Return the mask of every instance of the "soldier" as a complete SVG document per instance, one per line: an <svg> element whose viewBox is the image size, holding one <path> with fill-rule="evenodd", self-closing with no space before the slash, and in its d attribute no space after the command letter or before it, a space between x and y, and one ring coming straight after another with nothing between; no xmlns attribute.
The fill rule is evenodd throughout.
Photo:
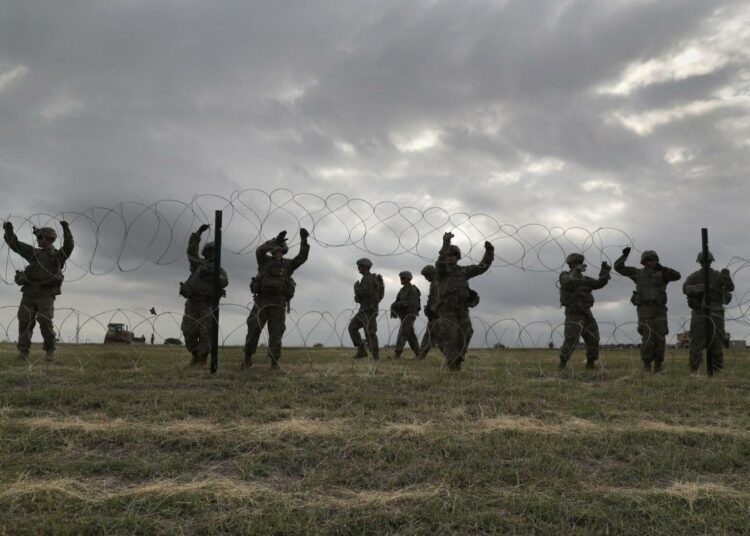
<svg viewBox="0 0 750 536"><path fill-rule="evenodd" d="M411 283L413 277L410 271L402 271L399 275L402 287L398 293L395 301L391 306L391 318L400 318L400 326L397 338L394 356L395 359L399 359L403 350L406 341L414 352L417 358L419 354L419 343L414 328L414 323L421 308L420 295L419 289Z"/></svg>
<svg viewBox="0 0 750 536"><path fill-rule="evenodd" d="M24 270L16 272L15 282L21 286L22 298L18 311L19 335L17 346L19 359L28 359L33 330L38 320L43 338L43 345L47 360L52 360L56 347L56 339L52 320L54 315L54 303L57 295L61 294L61 288L64 278L63 269L74 248L74 241L67 222L62 220L60 224L63 230L63 246L58 250L52 245L57 238L57 232L51 227L35 228L33 232L37 240L38 249L17 239L11 222L4 222L4 238L10 249L20 255L29 263Z"/></svg>
<svg viewBox="0 0 750 536"><path fill-rule="evenodd" d="M710 264L715 260L713 256L709 251L707 266L700 251L696 260L703 268L689 275L683 285L683 290L691 310L690 337L690 353L689 364L691 372L698 372L702 361L704 347L713 359L713 367L718 370L723 369L723 345L725 332L724 315L724 305L730 303L734 286L729 270L725 268L720 271L710 268ZM709 305L704 304L704 267L709 269Z"/></svg>
<svg viewBox="0 0 750 536"><path fill-rule="evenodd" d="M427 302L424 308L424 313L428 320L418 353L417 358L421 360L426 358L427 354L432 347L438 345L435 339L436 335L432 333L436 323L437 317L435 309L437 298L438 288L436 280L436 269L434 265L425 265L421 271L421 273L430 284Z"/></svg>
<svg viewBox="0 0 750 536"><path fill-rule="evenodd" d="M603 288L610 279L611 268L606 262L602 262L598 278L594 279L583 275L587 267L584 256L578 253L572 253L565 258L571 271L562 271L559 278L560 294L560 304L565 307L565 316L564 341L560 351L559 360L559 368L564 369L570 359L578 341L582 336L586 346L586 369L594 369L599 355L599 332L597 323L591 311L594 301L592 291Z"/></svg>
<svg viewBox="0 0 750 536"><path fill-rule="evenodd" d="M278 368L281 355L281 345L285 327L285 315L289 310L290 302L294 295L296 285L291 275L307 260L310 247L308 243L309 232L301 227L300 232L301 243L298 255L290 260L282 258L288 251L286 240L286 231L280 232L277 236L258 247L256 251L258 274L252 280L250 286L254 300L254 304L247 321L248 329L244 350L244 360L242 368L252 367L252 356L256 352L259 338L264 326L268 323L268 352L272 368Z"/></svg>
<svg viewBox="0 0 750 536"><path fill-rule="evenodd" d="M642 269L625 266L625 262L631 251L630 246L622 250L622 255L614 262L614 269L620 274L630 278L636 285L630 302L637 307L638 327L638 332L641 336L641 356L644 372L651 372L653 362L653 372L658 373L662 371L668 330L667 315L667 302L666 287L669 282L676 281L681 278L681 274L675 270L661 265L657 253L652 250L643 251L641 258Z"/></svg>
<svg viewBox="0 0 750 536"><path fill-rule="evenodd" d="M190 366L205 365L210 349L212 325L214 320L214 310L220 297L214 294L214 266L215 246L214 242L207 242L202 249L202 259L198 253L201 236L210 226L203 223L196 232L191 234L188 244L187 253L190 270L190 275L186 282L180 283L180 289L179 294L186 299L184 314L181 325L181 329L185 339L186 348L192 355ZM220 267L219 280L222 290L228 285L227 273ZM154 337L152 333L151 340L152 345ZM222 297L226 293L222 291Z"/></svg>
<svg viewBox="0 0 750 536"><path fill-rule="evenodd" d="M468 280L486 272L494 259L494 247L489 241L485 241L485 254L478 265L458 266L461 255L459 247L451 244L452 233L448 232L443 235L443 243L436 266L436 277L438 284L438 297L436 306L439 322L436 327L440 333L440 342L449 370L459 371L473 333L469 312L469 308L478 305L479 295L469 287Z"/></svg>
<svg viewBox="0 0 750 536"><path fill-rule="evenodd" d="M348 325L348 330L353 343L357 350L353 358L363 358L369 356L364 344L368 343L373 360L379 359L379 347L377 335L377 326L378 306L384 295L384 284L382 276L371 272L372 263L370 259L362 258L355 262L362 277L361 280L354 283L354 301L359 304L359 309ZM365 337L364 342L359 332L360 329L364 329Z"/></svg>

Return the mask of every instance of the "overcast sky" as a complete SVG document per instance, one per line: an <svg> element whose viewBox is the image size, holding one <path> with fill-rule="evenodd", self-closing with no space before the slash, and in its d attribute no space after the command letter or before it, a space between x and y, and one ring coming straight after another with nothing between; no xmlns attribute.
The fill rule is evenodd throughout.
<svg viewBox="0 0 750 536"><path fill-rule="evenodd" d="M184 250L188 233L233 197L232 211L225 212L226 266L231 282L222 327L232 343L243 339L245 308L252 303L247 283L255 269L254 246L284 228L296 236L298 218L315 232L309 262L298 271L295 310L330 312L336 329L319 326L307 341L337 344L347 322L357 257L370 255L389 285L383 307L395 298L399 270L415 272L432 259L442 232L458 228L456 243L478 260L485 236L495 241L498 257L492 271L471 283L483 297L474 313L489 323L504 320L562 323L555 282L565 253L585 246L592 276L604 258L612 262L631 241L636 251L656 248L663 262L687 275L695 269L702 225L708 227L717 266L731 266L738 286L728 328L735 339L750 336L744 303L750 279L741 259L750 257L747 221L750 180L750 4L740 1L707 0L324 1L2 1L0 11L0 218L12 218L24 240L33 238L23 219L45 224L45 214L71 219L78 242L58 306L92 315L116 308L130 309L133 325L152 307L177 314L159 317L159 335L180 336L178 282L188 277ZM603 324L618 325L635 320L630 281L618 276L596 295L595 315ZM7 327L20 296L11 276L22 261L3 246L0 323ZM297 194L286 215L280 213L263 222L268 196L237 192L253 188L269 194L279 187ZM678 282L669 291L673 335L689 313ZM378 202L381 218L404 206L394 234L367 217ZM571 228L569 241L532 248L552 228L554 237ZM89 322L84 338L99 339L103 330ZM310 334L315 314L304 317L299 331ZM290 326L285 343L299 344L300 333ZM498 328L512 345L519 329ZM340 221L327 214L319 199L327 199ZM484 214L468 223L449 214ZM167 201L138 218L139 207ZM290 195L281 191L271 198L284 205ZM405 223L411 216L420 221L417 231ZM485 328L478 327L475 343L483 343ZM426 295L427 286L419 275L414 279ZM96 317L104 325L112 314ZM70 319L62 331L70 338Z"/></svg>

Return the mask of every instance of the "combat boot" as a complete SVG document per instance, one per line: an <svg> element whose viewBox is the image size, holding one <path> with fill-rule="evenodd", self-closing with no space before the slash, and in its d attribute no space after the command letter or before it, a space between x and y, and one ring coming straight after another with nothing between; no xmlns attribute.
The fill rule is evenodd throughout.
<svg viewBox="0 0 750 536"><path fill-rule="evenodd" d="M208 356L206 355L202 355L197 357L197 365L201 366L205 366L207 364L207 360Z"/></svg>
<svg viewBox="0 0 750 536"><path fill-rule="evenodd" d="M558 365L558 369L560 370L564 370L567 366L567 360L561 357L560 357Z"/></svg>
<svg viewBox="0 0 750 536"><path fill-rule="evenodd" d="M653 368L653 372L654 374L658 374L663 373L663 367L662 362L655 362Z"/></svg>
<svg viewBox="0 0 750 536"><path fill-rule="evenodd" d="M30 353L21 351L17 356L17 359L20 360L28 360L29 358L29 354Z"/></svg>
<svg viewBox="0 0 750 536"><path fill-rule="evenodd" d="M394 356L393 354L392 359L400 359L401 355L402 352L394 352Z"/></svg>
<svg viewBox="0 0 750 536"><path fill-rule="evenodd" d="M54 351L47 351L45 354L45 360L48 361L53 361L54 359Z"/></svg>
<svg viewBox="0 0 750 536"><path fill-rule="evenodd" d="M649 362L643 362L643 372L647 373L651 373L652 372L651 363Z"/></svg>
<svg viewBox="0 0 750 536"><path fill-rule="evenodd" d="M360 344L362 345L357 346L357 350L356 354L352 356L353 359L357 359L364 358L368 356L367 350L365 348L364 344Z"/></svg>
<svg viewBox="0 0 750 536"><path fill-rule="evenodd" d="M588 360L588 358L585 362L585 369L588 370L595 370L596 368L596 362L593 360Z"/></svg>
<svg viewBox="0 0 750 536"><path fill-rule="evenodd" d="M242 364L241 365L241 369L248 369L252 367L252 355L246 355Z"/></svg>

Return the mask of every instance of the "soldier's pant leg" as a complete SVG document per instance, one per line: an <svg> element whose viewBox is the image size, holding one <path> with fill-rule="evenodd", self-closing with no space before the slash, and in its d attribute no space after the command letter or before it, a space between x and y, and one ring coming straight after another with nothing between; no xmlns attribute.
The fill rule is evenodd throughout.
<svg viewBox="0 0 750 536"><path fill-rule="evenodd" d="M435 324L435 320L428 320L420 345L419 350L419 356L422 360L426 357L431 347L435 345L433 338L432 332Z"/></svg>
<svg viewBox="0 0 750 536"><path fill-rule="evenodd" d="M597 361L599 357L599 352L600 336L597 322L591 313L589 312L583 325L582 335L586 348L586 357L587 361L592 362Z"/></svg>
<svg viewBox="0 0 750 536"><path fill-rule="evenodd" d="M194 354L200 361L204 361L207 357L211 350L212 330L214 322L214 308L212 304L208 303L198 303L195 309L196 319L196 329L198 337L194 347Z"/></svg>
<svg viewBox="0 0 750 536"><path fill-rule="evenodd" d="M406 341L407 336L406 331L406 322L407 317L400 317L400 323L395 346L394 350L396 355L400 355L403 351Z"/></svg>
<svg viewBox="0 0 750 536"><path fill-rule="evenodd" d="M559 357L561 362L567 363L569 361L580 338L583 330L583 319L579 316L581 315L569 314L565 316L564 336L564 340L560 350Z"/></svg>
<svg viewBox="0 0 750 536"><path fill-rule="evenodd" d="M406 317L405 320L407 324L406 327L407 331L406 335L406 339L410 347L415 354L415 356L419 355L420 345L415 331L414 324L416 319L416 315L411 314Z"/></svg>
<svg viewBox="0 0 750 536"><path fill-rule="evenodd" d="M181 329L185 342L186 349L194 358L198 357L197 349L199 344L200 336L198 314L200 314L195 305L188 299L185 304L184 313L181 324Z"/></svg>
<svg viewBox="0 0 750 536"><path fill-rule="evenodd" d="M455 312L441 312L438 324L439 330L441 334L447 367L452 370L459 370L462 358L462 351L465 344L465 337L460 327L458 316Z"/></svg>
<svg viewBox="0 0 750 536"><path fill-rule="evenodd" d="M363 320L366 318L364 312L360 309L350 321L348 327L348 331L353 344L355 347L359 347L363 345L363 341L361 336L359 330L365 327L367 323Z"/></svg>
<svg viewBox="0 0 750 536"><path fill-rule="evenodd" d="M638 332L641 336L641 345L640 352L643 363L649 367L654 360L654 352L655 342L657 334L653 328L652 316L650 308L646 306L638 306Z"/></svg>
<svg viewBox="0 0 750 536"><path fill-rule="evenodd" d="M706 316L699 310L693 310L691 313L690 332L690 345L689 366L692 371L697 371L701 366L703 358L703 351L705 347L705 342L706 332L705 328Z"/></svg>
<svg viewBox="0 0 750 536"><path fill-rule="evenodd" d="M36 323L36 317L37 313L35 299L24 294L20 303L17 314L19 333L17 347L20 353L26 354L30 351L32 334Z"/></svg>
<svg viewBox="0 0 750 536"><path fill-rule="evenodd" d="M460 355L461 357L461 361L463 361L468 350L468 348L474 332L468 309L464 310L458 316L460 333L463 337L462 346Z"/></svg>
<svg viewBox="0 0 750 536"><path fill-rule="evenodd" d="M667 312L666 307L657 307L655 310L655 314L652 323L655 335L653 348L654 362L656 365L660 365L664 361L666 349L666 336L668 332Z"/></svg>
<svg viewBox="0 0 750 536"><path fill-rule="evenodd" d="M368 312L367 317L367 321L365 329L365 336L367 341L373 358L378 360L379 356L379 343L377 335L377 321L378 311Z"/></svg>
<svg viewBox="0 0 750 536"><path fill-rule="evenodd" d="M255 354L261 333L268 319L268 306L256 302L253 307L247 320L248 332L246 338L244 350L244 354L246 358L250 357Z"/></svg>
<svg viewBox="0 0 750 536"><path fill-rule="evenodd" d="M723 348L725 329L723 312L711 312L710 315L711 325L710 323L709 339L707 351L711 353L714 368L719 369L723 368Z"/></svg>
<svg viewBox="0 0 750 536"><path fill-rule="evenodd" d="M36 307L37 313L36 317L43 339L43 348L46 352L51 353L55 351L56 347L56 337L53 324L55 295L51 296L43 296L36 299Z"/></svg>
<svg viewBox="0 0 750 536"><path fill-rule="evenodd" d="M282 340L285 329L285 315L286 313L284 304L275 304L270 306L268 313L268 324L269 338L268 353L272 363L274 366L278 365L281 356Z"/></svg>

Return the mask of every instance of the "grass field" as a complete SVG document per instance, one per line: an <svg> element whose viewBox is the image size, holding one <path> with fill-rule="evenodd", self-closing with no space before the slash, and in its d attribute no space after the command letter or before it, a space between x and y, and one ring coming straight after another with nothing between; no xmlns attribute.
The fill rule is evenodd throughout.
<svg viewBox="0 0 750 536"><path fill-rule="evenodd" d="M0 534L618 534L750 534L750 353L727 354L727 370L715 379L688 376L685 350L669 352L666 375L642 375L636 350L603 351L600 371L583 371L580 351L575 358L575 371L557 374L555 350L475 350L457 375L441 369L437 352L424 362L383 360L375 370L367 360L351 361L352 349L285 350L281 371L272 370L262 357L250 371L239 371L240 348L222 349L220 374L188 368L184 349L157 347L62 346L53 364L34 352L31 365L16 359L13 346L0 344Z"/></svg>

